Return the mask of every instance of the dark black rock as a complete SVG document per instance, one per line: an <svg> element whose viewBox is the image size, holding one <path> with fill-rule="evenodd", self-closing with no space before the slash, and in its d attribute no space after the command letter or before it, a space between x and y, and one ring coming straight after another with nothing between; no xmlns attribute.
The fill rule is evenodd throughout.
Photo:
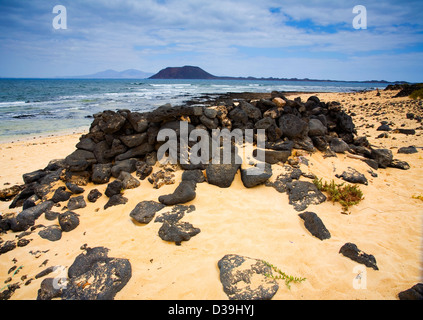
<svg viewBox="0 0 423 320"><path fill-rule="evenodd" d="M292 140L293 139L298 138L300 139L304 137L308 134L308 124L297 116L290 114L286 114L281 117L279 121L279 125L281 130L282 130L283 135L287 137Z"/></svg>
<svg viewBox="0 0 423 320"><path fill-rule="evenodd" d="M165 220L158 232L159 235L162 240L171 242L175 242L176 245L181 245L181 241L188 241L194 236L201 232L200 228L196 228L191 224L187 222L179 222L172 224L166 221Z"/></svg>
<svg viewBox="0 0 423 320"><path fill-rule="evenodd" d="M59 187L55 192L51 200L55 203L56 203L69 200L72 194L72 193L68 191L67 192L65 187Z"/></svg>
<svg viewBox="0 0 423 320"><path fill-rule="evenodd" d="M0 246L0 255L8 252L16 248L16 242L12 240L4 242Z"/></svg>
<svg viewBox="0 0 423 320"><path fill-rule="evenodd" d="M265 145L267 150L268 149L269 149L281 151L287 151L291 152L294 146L294 145L293 141L287 140L288 141L281 140L277 140L279 141L271 142L267 141Z"/></svg>
<svg viewBox="0 0 423 320"><path fill-rule="evenodd" d="M186 181L190 180L195 182L197 183L201 183L205 181L206 181L205 177L202 171L200 170L186 170L188 171L184 171L182 175L182 181Z"/></svg>
<svg viewBox="0 0 423 320"><path fill-rule="evenodd" d="M129 113L127 118L130 123L135 131L142 133L146 131L148 127L148 121L143 114L138 113L134 112L130 112L132 113Z"/></svg>
<svg viewBox="0 0 423 320"><path fill-rule="evenodd" d="M263 184L272 176L272 168L270 164L268 163L262 163L263 167L264 168L260 169L260 166L256 167L252 167L245 169L241 169L241 179L245 187L250 188Z"/></svg>
<svg viewBox="0 0 423 320"><path fill-rule="evenodd" d="M94 189L90 191L87 197L87 200L90 202L95 203L99 197L100 198L102 195L103 194L96 189Z"/></svg>
<svg viewBox="0 0 423 320"><path fill-rule="evenodd" d="M359 173L358 171L352 168L348 168L348 171L344 171L341 175L336 175L337 178L340 178L348 182L353 183L357 183L361 184L368 185L368 183L367 179L364 175L364 174Z"/></svg>
<svg viewBox="0 0 423 320"><path fill-rule="evenodd" d="M237 107L235 108L229 112L228 117L233 121L239 123L246 124L248 120L248 115L239 107Z"/></svg>
<svg viewBox="0 0 423 320"><path fill-rule="evenodd" d="M178 119L182 116L190 116L194 115L201 116L202 112L202 107L198 108L185 106L172 106L168 104L162 106L147 114L147 120L150 122L160 122L166 120L174 120Z"/></svg>
<svg viewBox="0 0 423 320"><path fill-rule="evenodd" d="M289 203L294 206L294 209L298 211L302 211L306 209L309 205L314 204L319 204L326 201L326 196L319 190L317 188L313 183L305 181L294 181L291 183L287 184L287 191L289 198Z"/></svg>
<svg viewBox="0 0 423 320"><path fill-rule="evenodd" d="M215 185L221 188L229 188L231 185L237 172L240 167L240 164L209 164L206 170L207 180L209 184Z"/></svg>
<svg viewBox="0 0 423 320"><path fill-rule="evenodd" d="M352 243L345 243L341 248L339 252L340 253L354 261L359 262L357 263L363 264L370 268L372 268L375 270L379 270L376 264L376 260L374 256L372 255L367 254L362 251L358 249L356 245Z"/></svg>
<svg viewBox="0 0 423 320"><path fill-rule="evenodd" d="M392 130L389 126L388 124L384 123L385 124L381 124L377 129L377 131L392 131Z"/></svg>
<svg viewBox="0 0 423 320"><path fill-rule="evenodd" d="M136 221L143 224L147 224L153 219L155 214L159 211L165 207L165 205L161 203L153 201L143 201L139 203L138 203L134 209L130 212L130 217L134 219Z"/></svg>
<svg viewBox="0 0 423 320"><path fill-rule="evenodd" d="M250 258L233 254L227 254L218 263L218 267L220 271L220 279L224 291L230 300L270 300L276 293L279 288L279 286L276 280L269 277L267 275L272 274L272 269L266 264L262 260ZM252 281L252 277L260 277L260 281ZM246 267L243 267L244 263Z"/></svg>
<svg viewBox="0 0 423 320"><path fill-rule="evenodd" d="M66 186L73 194L80 194L84 192L84 189L82 187L78 186L75 184L68 182L67 181Z"/></svg>
<svg viewBox="0 0 423 320"><path fill-rule="evenodd" d="M325 226L320 218L318 217L316 213L312 212L305 212L300 214L299 213L300 218L304 220L304 224L307 230L314 236L321 240L329 239L331 238L331 234L330 233Z"/></svg>
<svg viewBox="0 0 423 320"><path fill-rule="evenodd" d="M175 190L172 194L160 196L158 200L162 203L166 205L172 205L184 203L191 201L196 198L196 191L195 193L196 186L196 182L191 180L183 180Z"/></svg>
<svg viewBox="0 0 423 320"><path fill-rule="evenodd" d="M83 196L82 195L80 196L74 197L69 200L67 205L67 209L70 210L74 210L86 207L86 203Z"/></svg>
<svg viewBox="0 0 423 320"><path fill-rule="evenodd" d="M286 162L291 155L291 151L279 150L264 150L265 154L265 162L269 164L284 163ZM253 155L255 157L257 157L257 150L254 150Z"/></svg>
<svg viewBox="0 0 423 320"><path fill-rule="evenodd" d="M330 143L330 146L331 150L337 153L344 153L349 150L349 147L347 143L341 139L337 138L333 138Z"/></svg>
<svg viewBox="0 0 423 320"><path fill-rule="evenodd" d="M415 135L416 131L414 129L410 129L398 128L400 129L396 129L395 131L402 134L409 135Z"/></svg>
<svg viewBox="0 0 423 320"><path fill-rule="evenodd" d="M112 168L111 164L95 164L93 166L91 179L94 184L103 184L108 183L111 177L111 168Z"/></svg>
<svg viewBox="0 0 423 320"><path fill-rule="evenodd" d="M86 170L89 167L93 164L97 162L97 160L93 152L79 149L78 149L65 158L65 162L69 167L70 171L77 172Z"/></svg>
<svg viewBox="0 0 423 320"><path fill-rule="evenodd" d="M393 157L392 151L388 149L372 149L371 152L371 158L375 160L378 164L379 168L385 168L389 166L391 164Z"/></svg>
<svg viewBox="0 0 423 320"><path fill-rule="evenodd" d="M122 171L119 176L118 179L123 182L122 183L124 189L132 189L136 188L140 186L140 184L139 180L134 177L128 172Z"/></svg>
<svg viewBox="0 0 423 320"><path fill-rule="evenodd" d="M402 161L397 159L393 159L390 164L389 167L405 170L411 169L410 168L410 166L406 161Z"/></svg>
<svg viewBox="0 0 423 320"><path fill-rule="evenodd" d="M356 131L355 126L353 122L352 117L343 111L336 112L337 129L338 132L352 133L356 133Z"/></svg>
<svg viewBox="0 0 423 320"><path fill-rule="evenodd" d="M182 205L178 204L178 205L173 206L170 212L165 212L160 215L156 218L154 222L162 222L162 223L166 221L171 224L174 224L180 220L184 217L186 213L189 213L195 211L196 209L194 205L188 205L190 206Z"/></svg>
<svg viewBox="0 0 423 320"><path fill-rule="evenodd" d="M320 120L316 119L310 119L309 124L309 129L308 134L310 137L319 136L324 136L326 133L327 135L327 127L323 125L323 124Z"/></svg>
<svg viewBox="0 0 423 320"><path fill-rule="evenodd" d="M123 194L116 194L111 197L110 198L106 204L105 203L104 210L105 210L110 207L113 206L126 204L128 201L129 200L121 195Z"/></svg>
<svg viewBox="0 0 423 320"><path fill-rule="evenodd" d="M76 146L77 149L80 149L93 152L95 148L96 144L91 138L82 138L81 136L81 138L77 145Z"/></svg>
<svg viewBox="0 0 423 320"><path fill-rule="evenodd" d="M117 161L111 170L111 173L113 177L118 178L121 172L126 172L131 173L135 172L137 168L136 169L137 160L135 159L128 159L121 161Z"/></svg>
<svg viewBox="0 0 423 320"><path fill-rule="evenodd" d="M146 142L134 148L130 149L126 152L118 155L116 158L117 161L120 161L132 158L135 158L144 156L150 152L154 151L154 146Z"/></svg>
<svg viewBox="0 0 423 320"><path fill-rule="evenodd" d="M58 218L59 224L61 228L64 232L68 232L74 230L79 224L79 215L71 211L66 211L68 212L62 213L60 214Z"/></svg>
<svg viewBox="0 0 423 320"><path fill-rule="evenodd" d="M399 148L398 153L407 154L411 154L418 153L418 151L415 146L410 146L408 147L403 147Z"/></svg>
<svg viewBox="0 0 423 320"><path fill-rule="evenodd" d="M141 179L139 180L143 180L146 178L152 173L153 169L153 167L144 162L137 162L136 169L136 175Z"/></svg>
<svg viewBox="0 0 423 320"><path fill-rule="evenodd" d="M122 181L118 180L114 180L113 182L109 183L105 191L105 195L110 198L111 197L114 195L121 194L123 187Z"/></svg>
<svg viewBox="0 0 423 320"><path fill-rule="evenodd" d="M29 184L37 181L44 177L48 172L47 172L44 170L36 170L36 171L24 174L23 175L23 179L25 184Z"/></svg>
<svg viewBox="0 0 423 320"><path fill-rule="evenodd" d="M59 214L61 213L57 212L56 212L49 210L48 209L45 213L45 218L50 221L56 220Z"/></svg>
<svg viewBox="0 0 423 320"><path fill-rule="evenodd" d="M41 214L51 209L54 203L51 201L45 201L35 206L25 210L19 213L16 217L16 224L15 224L11 226L13 232L14 231L24 231L35 224L35 221L39 218Z"/></svg>
<svg viewBox="0 0 423 320"><path fill-rule="evenodd" d="M57 225L54 225L47 227L42 230L38 233L41 238L46 239L50 241L57 241L61 239L62 235L62 229Z"/></svg>
<svg viewBox="0 0 423 320"><path fill-rule="evenodd" d="M64 300L113 300L115 296L128 282L132 275L131 263L127 259L111 258L107 256L108 249L101 247L96 248L88 248L86 252L79 255L70 267L68 273L69 281L61 296Z"/></svg>
<svg viewBox="0 0 423 320"><path fill-rule="evenodd" d="M137 147L147 141L147 134L145 131L144 133L140 133L136 134L121 136L119 138L122 142L124 144L129 148Z"/></svg>
<svg viewBox="0 0 423 320"><path fill-rule="evenodd" d="M59 298L62 294L62 288L57 285L57 279L53 278L45 278L41 283L40 288L37 295L37 300L50 300L54 298Z"/></svg>
<svg viewBox="0 0 423 320"><path fill-rule="evenodd" d="M113 111L104 111L101 116L101 119L98 124L101 130L106 134L112 134L120 130L124 124L126 120L126 118L120 114Z"/></svg>
<svg viewBox="0 0 423 320"><path fill-rule="evenodd" d="M398 296L400 300L423 300L423 283L419 283L408 289L399 293Z"/></svg>
<svg viewBox="0 0 423 320"><path fill-rule="evenodd" d="M294 180L298 180L302 174L302 171L298 168L294 168L288 165L284 165L284 167L283 167L285 171L284 173L279 174L273 182L269 181L265 182L266 186L275 188L278 192L283 193L287 192L287 185L293 181Z"/></svg>

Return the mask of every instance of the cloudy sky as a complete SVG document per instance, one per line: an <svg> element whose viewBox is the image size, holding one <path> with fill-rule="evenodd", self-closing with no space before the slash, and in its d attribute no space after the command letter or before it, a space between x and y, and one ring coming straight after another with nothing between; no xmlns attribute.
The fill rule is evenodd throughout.
<svg viewBox="0 0 423 320"><path fill-rule="evenodd" d="M0 0L0 77L52 77L90 74L108 69L120 71L131 68L154 73L168 66L196 65L215 75L224 76L287 77L346 80L402 80L414 82L423 81L423 1L381 0L377 1L323 0L300 1L296 0L121 0ZM367 10L367 29L355 29L352 22L357 15L352 9L357 5L363 5ZM59 14L52 11L56 5L65 5L67 18L67 29L54 29L52 20Z"/></svg>

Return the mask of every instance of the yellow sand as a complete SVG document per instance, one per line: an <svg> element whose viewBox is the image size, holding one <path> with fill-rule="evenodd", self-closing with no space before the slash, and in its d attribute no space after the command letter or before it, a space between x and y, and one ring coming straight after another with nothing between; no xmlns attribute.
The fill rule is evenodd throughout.
<svg viewBox="0 0 423 320"><path fill-rule="evenodd" d="M368 172L370 168L364 162L341 155L335 158L324 158L320 152L306 156L310 166L301 164L302 172L310 172L329 181L351 166L367 176L369 186L360 185L366 199L352 209L350 215L341 214L341 205L328 202L311 206L306 210L316 212L331 233L332 239L321 241L309 234L298 214L288 202L288 196L264 185L247 190L242 184L239 171L230 189L223 189L204 183L198 185L196 199L189 203L195 205L196 210L185 215L182 221L188 221L201 230L199 234L180 246L161 240L157 233L162 223L136 224L128 215L138 202L145 200L157 200L159 196L173 192L180 180L182 171L176 172L176 184L154 189L146 179L139 188L124 191L129 203L103 210L107 197L103 196L95 204L87 202L87 208L76 210L80 217L80 224L74 231L63 233L61 241L53 242L38 237L38 229L26 238L32 240L29 245L15 249L0 256L0 287L5 286L4 281L14 273L7 273L12 265L22 266L10 283L20 282L20 286L11 299L36 299L42 278L34 280L26 287L20 277L34 278L36 274L50 266L70 266L85 243L90 247L103 246L110 249L109 256L129 259L132 266L132 277L127 285L117 294L116 299L228 299L219 280L218 261L226 254L237 254L268 261L289 275L308 278L303 283L291 285L291 290L287 289L282 281L274 299L397 299L397 294L423 280L422 241L423 201L411 197L423 194L423 150L411 155L397 154L397 147L413 145L423 147L423 138L419 129L414 137L391 133L387 139L376 139L379 122L368 116L363 120L358 120L364 111L359 106L376 101L387 103L395 92L383 92L380 98L374 92L355 94L317 94L322 101L338 100L345 106L358 105L349 111L357 113L354 119L360 135L368 134L371 144L392 148L395 158L406 161L412 166L408 171L391 168L377 170L378 178L372 178ZM74 150L79 138L79 134L0 144L0 155L2 169L0 175L0 188L6 188L5 183L22 184L22 174L45 167L51 159L63 158ZM357 263L339 254L339 249L347 242L355 243L359 249L375 256L379 270L365 268L366 288L354 289L353 280L362 269ZM387 105L387 118L399 127L404 123L406 128L415 128L422 124L405 118L405 112L396 112ZM0 209L2 213L19 212L19 209L8 209L10 202L1 202ZM58 221L48 221L42 215L36 224L53 225ZM375 124L373 130L360 127L364 120ZM15 233L8 233L0 236L5 241L15 239ZM279 165L273 165L273 180L281 169ZM94 185L87 185L84 194L85 198ZM103 193L107 185L95 186ZM38 250L42 252L37 255L29 254ZM61 276L56 272L49 276ZM62 208L52 208L57 212ZM165 208L159 214L170 209Z"/></svg>

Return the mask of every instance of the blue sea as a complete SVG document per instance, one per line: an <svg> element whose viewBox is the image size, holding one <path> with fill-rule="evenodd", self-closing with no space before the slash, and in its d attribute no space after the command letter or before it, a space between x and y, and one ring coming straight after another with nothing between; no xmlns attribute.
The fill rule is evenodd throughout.
<svg viewBox="0 0 423 320"><path fill-rule="evenodd" d="M315 82L240 80L159 80L143 79L139 80L127 79L123 80L61 79L0 79L0 142L53 134L88 128L92 121L93 114L106 110L128 109L132 111L150 111L164 104L181 105L186 101L206 95L223 94L229 92L269 92L274 91L323 92L346 92L379 88L383 89L387 85L383 83Z"/></svg>

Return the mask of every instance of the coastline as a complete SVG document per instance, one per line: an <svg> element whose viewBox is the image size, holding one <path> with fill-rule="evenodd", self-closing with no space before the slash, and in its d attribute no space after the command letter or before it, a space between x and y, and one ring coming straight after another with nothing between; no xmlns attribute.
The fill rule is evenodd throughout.
<svg viewBox="0 0 423 320"><path fill-rule="evenodd" d="M423 195L423 148L422 124L406 118L407 98L391 99L392 92L381 91L381 97L376 97L375 91L360 93L315 93L323 101L339 101L348 112L357 114L353 117L359 136L366 135L372 145L391 149L396 157L410 164L411 169L406 171L390 168L377 170L377 177L370 176L368 165L345 154L326 159L320 151L311 155L305 151L300 154L309 161L300 164L300 169L328 180L351 167L365 174L369 181L368 186L361 186L365 198L359 205L352 208L350 216L341 214L339 205L328 201L319 205L311 205L307 210L316 212L331 232L332 239L321 241L310 235L288 201L288 196L263 185L250 189L245 189L238 172L229 190L203 183L197 185L197 198L185 205L195 205L196 210L183 218L201 229L200 234L181 246L161 240L157 235L160 224L152 222L143 226L134 223L128 214L140 200L156 200L161 195L171 193L176 185L166 185L159 189L153 189L147 180L141 181L141 187L124 191L129 200L127 204L110 208L105 212L98 211L106 202L105 196L78 211L81 223L74 231L63 234L61 241L53 242L40 238L37 230L30 235L31 243L26 247L18 248L0 256L0 285L11 275L7 271L15 264L23 267L11 282L17 282L22 275L33 277L48 266L70 266L84 244L91 247L102 246L110 248L110 256L128 259L132 265L132 278L115 299L192 300L228 299L220 284L217 263L225 254L234 253L268 261L290 274L308 278L304 283L292 285L288 290L282 282L273 300L298 299L324 300L329 299L389 299L397 299L398 293L423 280L423 262L422 249L423 202L412 195ZM4 172L0 177L0 188L22 183L22 174L43 168L53 159L61 159L73 152L81 134L77 133L30 139L0 144ZM355 289L352 285L357 264L339 254L339 250L346 241L356 243L360 249L375 256L379 267L378 271L366 269L367 288ZM35 299L43 277L20 287L11 299ZM377 138L382 132L376 130L382 121L393 122L395 126L414 129L417 133L411 136L388 131L388 138ZM418 154L397 154L398 149L410 145L418 146ZM0 202L0 210L3 214L20 212L20 208L8 209L9 202ZM107 185L95 186L90 183L85 187L84 197L94 186L103 194ZM306 102L311 93L291 93ZM16 234L8 233L0 236L5 241L14 239ZM282 166L274 165L273 179L281 172ZM52 225L51 221L41 217L36 224ZM29 253L30 249L42 252L38 258ZM182 171L175 171L175 179L180 182ZM47 266L39 267L47 259ZM397 105L389 105L392 99Z"/></svg>

